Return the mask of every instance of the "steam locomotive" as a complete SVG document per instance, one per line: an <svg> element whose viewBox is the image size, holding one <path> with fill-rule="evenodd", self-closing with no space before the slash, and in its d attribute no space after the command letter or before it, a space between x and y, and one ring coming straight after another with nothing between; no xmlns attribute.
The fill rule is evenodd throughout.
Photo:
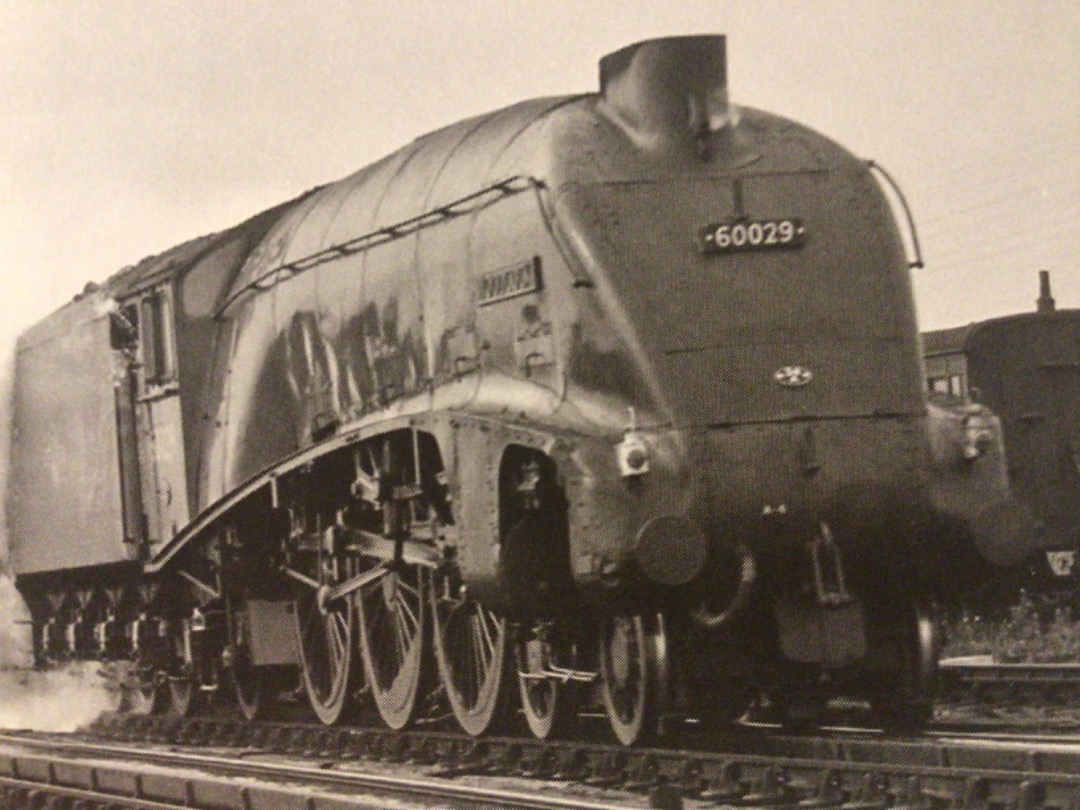
<svg viewBox="0 0 1080 810"><path fill-rule="evenodd" d="M1011 548L1009 564L977 574L961 591L967 594L966 608L988 617L1015 603L1021 588L1051 613L1060 607L1075 607L1080 575L1077 554L1080 549L1080 309L1058 309L1051 293L1049 271L1042 271L1036 310L923 334L928 388L932 403L963 408L965 403L979 402L990 408L1001 420L1011 488L1015 493L1018 510L1030 533L1030 541ZM981 527L981 533L1012 531L1006 524Z"/></svg>
<svg viewBox="0 0 1080 810"><path fill-rule="evenodd" d="M443 706L474 736L506 720L514 702L537 737L567 732L583 703L603 710L618 741L633 745L673 714L723 723L761 697L791 717L838 693L860 695L896 723L924 720L932 701L937 632L931 605L960 552L1007 558L1017 540L974 530L1012 514L997 421L928 402L906 255L889 200L868 164L804 125L728 101L724 37L689 36L638 42L600 60L600 93L528 101L428 134L379 162L218 233L183 244L117 273L30 329L18 343L10 508L13 571L31 609L39 658L96 657L128 662L138 709L189 714L212 696L230 694L245 717L258 718L292 688L327 725L351 718L361 703L395 729Z"/></svg>

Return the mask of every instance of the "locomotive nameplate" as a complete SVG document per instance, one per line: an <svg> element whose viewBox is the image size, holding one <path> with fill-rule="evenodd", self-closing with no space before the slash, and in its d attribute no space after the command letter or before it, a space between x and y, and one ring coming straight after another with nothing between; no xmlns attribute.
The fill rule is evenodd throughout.
<svg viewBox="0 0 1080 810"><path fill-rule="evenodd" d="M527 261L483 274L478 279L478 306L483 306L541 290L540 257L534 257Z"/></svg>
<svg viewBox="0 0 1080 810"><path fill-rule="evenodd" d="M699 245L701 252L713 254L780 249L793 249L801 246L805 239L805 228L801 220L797 218L756 220L746 219L731 220L707 225L699 231Z"/></svg>

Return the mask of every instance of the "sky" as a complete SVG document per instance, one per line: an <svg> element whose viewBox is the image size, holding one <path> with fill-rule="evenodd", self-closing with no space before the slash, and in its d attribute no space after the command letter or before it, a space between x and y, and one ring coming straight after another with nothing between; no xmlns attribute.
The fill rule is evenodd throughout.
<svg viewBox="0 0 1080 810"><path fill-rule="evenodd" d="M220 230L316 185L344 176L437 127L526 98L596 90L599 57L642 38L689 33L727 33L730 97L737 103L771 110L807 123L887 168L901 185L913 210L927 266L913 276L921 325L936 329L1033 307L1038 269L1050 270L1059 306L1080 307L1080 149L1080 4L1072 0L992 0L899 3L894 0L592 0L412 2L241 2L237 0L0 0L0 352L9 357L15 334L95 280L194 236Z"/></svg>

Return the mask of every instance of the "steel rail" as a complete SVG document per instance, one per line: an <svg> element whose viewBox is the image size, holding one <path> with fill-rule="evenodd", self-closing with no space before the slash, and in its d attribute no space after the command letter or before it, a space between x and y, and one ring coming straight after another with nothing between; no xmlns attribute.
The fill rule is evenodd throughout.
<svg viewBox="0 0 1080 810"><path fill-rule="evenodd" d="M623 801L601 802L575 797L571 799L504 789L466 785L432 777L379 775L350 770L329 770L324 767L273 762L257 762L231 757L48 738L36 738L0 733L0 744L45 752L32 756L0 751L0 785L26 787L81 798L156 810L160 808L213 806L199 802L197 796L213 792L218 796L236 781L222 783L222 779L246 778L265 781L260 793L268 794L269 802L258 807L280 807L295 804L274 803L274 798L304 796L307 808L386 807L384 803L358 801L355 792L364 791L403 800L453 802L455 806L517 810L616 810L627 805ZM124 781L115 777L116 770L130 772L130 790L108 791L102 787L102 773L111 769L113 784ZM251 787L234 789L236 810L254 810ZM138 769L147 764L183 771L174 775L154 773L155 787L147 789L148 776ZM80 756L84 761L65 760L61 767L48 756L60 753ZM311 788L345 790L349 793L314 793ZM108 762L85 760L94 757ZM69 784L81 779L85 784ZM193 768L207 773L192 773Z"/></svg>
<svg viewBox="0 0 1080 810"><path fill-rule="evenodd" d="M963 659L954 659L942 662L939 668L944 709L953 706L963 707L966 700L973 700L974 706L994 704L996 708L1011 706L1013 699L1024 698L1028 704L1032 695L1036 696L1040 706L1050 709L1080 709L1080 664L1075 662L1017 663L986 662Z"/></svg>
<svg viewBox="0 0 1080 810"><path fill-rule="evenodd" d="M46 803L42 797L47 796L51 799L65 800L75 807L123 807L129 810L174 810L185 806L141 797L121 796L96 789L85 789L0 776L0 802L2 806L11 810L19 810L23 808L54 807L56 803L50 802Z"/></svg>

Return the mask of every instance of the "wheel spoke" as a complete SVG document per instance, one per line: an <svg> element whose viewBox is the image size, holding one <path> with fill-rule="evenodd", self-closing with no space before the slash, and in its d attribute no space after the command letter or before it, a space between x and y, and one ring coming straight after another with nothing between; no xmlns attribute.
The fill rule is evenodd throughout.
<svg viewBox="0 0 1080 810"><path fill-rule="evenodd" d="M469 700L475 700L475 688L480 682L482 678L483 667L479 628L474 616L470 616L468 620L468 627L470 638L468 649L471 654L471 676L468 682L470 689Z"/></svg>
<svg viewBox="0 0 1080 810"><path fill-rule="evenodd" d="M399 598L397 602L397 606L403 615L402 622L407 618L408 625L414 627L419 624L419 619L417 614L408 600ZM416 593L410 589L410 593Z"/></svg>
<svg viewBox="0 0 1080 810"><path fill-rule="evenodd" d="M635 616L631 618L615 617L602 623L600 631L599 663L602 694L610 725L618 741L625 745L635 744L655 731L666 688L663 678L667 662L655 659L662 649L667 649L655 638L664 632L662 617L649 617Z"/></svg>
<svg viewBox="0 0 1080 810"><path fill-rule="evenodd" d="M577 664L575 649L568 635L561 632L558 627L529 628L532 638L521 638L515 646L519 692L526 721L535 738L546 739L564 735L571 731L577 702L578 685L572 681L561 682L555 678L541 677L548 665L574 670Z"/></svg>
<svg viewBox="0 0 1080 810"><path fill-rule="evenodd" d="M495 643L492 634L491 629L488 624L487 612L483 608L479 608L476 615L477 623L482 634L482 640L483 642L481 646L485 659L490 659L490 655Z"/></svg>
<svg viewBox="0 0 1080 810"><path fill-rule="evenodd" d="M376 705L384 722L393 729L403 728L413 721L420 688L424 649L424 624L422 618L423 592L410 586L405 580L409 573L389 572L376 584L365 589L357 596L360 651ZM410 605L410 600L416 601L416 606Z"/></svg>
<svg viewBox="0 0 1080 810"><path fill-rule="evenodd" d="M351 602L347 599L333 601L325 613L321 610L316 592L308 587L296 590L298 636L301 648L303 681L312 709L324 724L335 724L343 715L349 701L352 670ZM337 560L323 558L309 562L322 586L340 584L338 573L349 578L353 566L347 563L339 565Z"/></svg>
<svg viewBox="0 0 1080 810"><path fill-rule="evenodd" d="M475 736L486 732L492 727L505 699L503 684L505 661L506 631L504 622L474 601L466 599L451 599L444 596L451 588L445 580L433 587L431 601L435 632L434 643L439 676L455 717L466 732Z"/></svg>
<svg viewBox="0 0 1080 810"><path fill-rule="evenodd" d="M348 652L348 643L347 638L348 632L346 624L348 619L334 612L331 624L331 638L334 645L334 651L335 655L332 662L340 667Z"/></svg>

